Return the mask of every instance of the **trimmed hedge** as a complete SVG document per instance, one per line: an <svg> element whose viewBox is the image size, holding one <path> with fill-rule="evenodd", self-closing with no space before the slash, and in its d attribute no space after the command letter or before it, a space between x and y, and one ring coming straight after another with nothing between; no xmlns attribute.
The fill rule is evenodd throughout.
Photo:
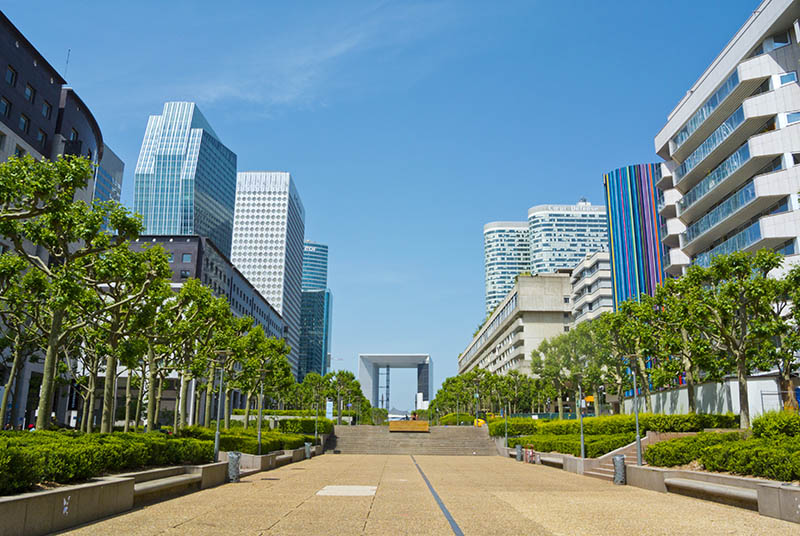
<svg viewBox="0 0 800 536"><path fill-rule="evenodd" d="M680 432L701 431L706 428L739 428L739 416L730 413L725 415L699 414L665 415L657 414L639 414L640 433L651 431L660 432ZM635 432L635 417L631 415L616 415L612 416L590 417L584 419L584 433L588 435L605 435ZM559 435L570 434L578 434L580 430L579 420L556 420L538 425L538 433Z"/></svg>
<svg viewBox="0 0 800 536"><path fill-rule="evenodd" d="M768 412L760 416L753 420L752 425L753 435L758 438L771 438L776 439L784 437L791 437L800 436L800 414L792 412Z"/></svg>
<svg viewBox="0 0 800 536"><path fill-rule="evenodd" d="M249 454L258 454L257 430L253 428L248 430L238 429L234 432L230 431L220 431L220 451L237 451ZM305 442L315 443L313 435L274 432L267 430L262 430L262 453L265 454L272 451L281 450L289 450L303 447ZM213 441L215 436L215 430L198 426L194 426L181 429L180 436Z"/></svg>
<svg viewBox="0 0 800 536"><path fill-rule="evenodd" d="M309 417L313 417L318 414L324 418L325 412L325 408L322 406L318 413L314 410L291 409L287 410L266 409L262 410L262 415L267 416L286 416ZM342 410L342 416L355 416L356 412L353 410ZM245 415L245 409L234 409L232 412L233 415ZM258 417L258 409L253 409L249 412L251 417ZM335 417L338 413L334 410L333 414Z"/></svg>
<svg viewBox="0 0 800 536"><path fill-rule="evenodd" d="M213 457L213 443L191 438L171 438L156 432L145 434L89 434L44 432L0 432L0 494L11 494L26 490L39 483L45 482L66 483L98 476L108 472L127 470L148 466L209 463Z"/></svg>
<svg viewBox="0 0 800 536"><path fill-rule="evenodd" d="M726 442L704 448L700 455L699 461L708 471L724 471L782 481L800 480L800 438L794 437L785 437L778 440L762 438L752 438L747 440Z"/></svg>
<svg viewBox="0 0 800 536"><path fill-rule="evenodd" d="M474 421L474 415L467 413L450 413L440 417L439 421L439 425L455 425L459 423L472 425Z"/></svg>
<svg viewBox="0 0 800 536"><path fill-rule="evenodd" d="M516 436L537 434L539 426L539 421L529 418L520 417L508 419L508 437ZM494 437L501 437L505 436L505 419L501 418L488 423L489 434Z"/></svg>
<svg viewBox="0 0 800 536"><path fill-rule="evenodd" d="M313 435L315 431L315 419L286 419L278 421L278 429L283 433L291 433ZM328 434L332 433L334 424L331 420L321 418L316 421L317 434Z"/></svg>
<svg viewBox="0 0 800 536"><path fill-rule="evenodd" d="M648 446L643 453L644 460L650 465L660 467L671 467L687 464L699 458L702 452L706 447L724 442L741 440L741 435L737 432L723 433L707 432L701 432L696 435L664 441Z"/></svg>
<svg viewBox="0 0 800 536"><path fill-rule="evenodd" d="M580 457L580 435L568 434L537 434L537 435L509 438L509 447L514 447L518 444L525 446L530 445L539 452L556 452ZM624 433L620 434L600 435L584 435L586 454L587 458L595 458L629 444L635 440L635 433Z"/></svg>

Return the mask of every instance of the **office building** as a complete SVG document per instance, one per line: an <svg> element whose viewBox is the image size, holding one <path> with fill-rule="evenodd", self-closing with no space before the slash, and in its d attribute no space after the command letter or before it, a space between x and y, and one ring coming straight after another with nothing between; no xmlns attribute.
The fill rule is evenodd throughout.
<svg viewBox="0 0 800 536"><path fill-rule="evenodd" d="M661 179L661 166L657 163L628 166L614 170L603 175L609 233L610 255L615 307L622 302L639 297L643 293L653 296L656 288L664 282L663 257L660 233L662 218L658 213L663 207L661 192L654 186Z"/></svg>
<svg viewBox="0 0 800 536"><path fill-rule="evenodd" d="M236 155L224 145L195 104L190 102L166 102L161 115L153 115L149 118L134 176L134 210L143 216L145 232L150 235L198 235L210 238L225 256L231 257L231 242L236 191Z"/></svg>
<svg viewBox="0 0 800 536"><path fill-rule="evenodd" d="M484 226L485 298L486 314L489 315L504 298L513 287L517 276L529 270L530 262L530 247L528 222L490 222Z"/></svg>
<svg viewBox="0 0 800 536"><path fill-rule="evenodd" d="M285 172L254 171L238 173L237 178L233 241L231 261L283 317L287 331L286 339L291 347L289 358L293 374L297 375L299 371L299 354L305 213L302 202L290 174Z"/></svg>
<svg viewBox="0 0 800 536"><path fill-rule="evenodd" d="M326 374L330 366L330 352L332 301L332 293L327 287L328 255L328 246L307 240L304 242L303 257L301 311L298 378L299 382L310 372L316 372L322 375Z"/></svg>
<svg viewBox="0 0 800 536"><path fill-rule="evenodd" d="M655 151L665 160L657 186L664 192L660 212L666 220L661 235L666 273L678 277L692 264L708 266L715 255L770 248L796 259L800 229L800 167L800 86L798 82L798 65L800 61L800 3L796 0L764 0L678 103L655 138Z"/></svg>
<svg viewBox="0 0 800 536"><path fill-rule="evenodd" d="M573 326L596 318L604 312L610 312L614 311L614 305L611 263L609 251L598 251L588 255L571 271L572 309L572 320Z"/></svg>
<svg viewBox="0 0 800 536"><path fill-rule="evenodd" d="M495 373L505 373L511 369L530 375L531 353L544 340L568 331L572 322L572 290L569 273L553 273L528 276L520 275L510 291L475 335L458 359L458 373L462 374L478 368Z"/></svg>
<svg viewBox="0 0 800 536"><path fill-rule="evenodd" d="M594 205L582 198L576 205L540 205L529 208L528 215L530 250L530 269L530 274L553 273L561 269L572 269L588 254L608 247L608 238L605 208Z"/></svg>
<svg viewBox="0 0 800 536"><path fill-rule="evenodd" d="M124 170L124 164L121 160L108 146L104 145L101 159L95 171L94 187L92 196L93 200L104 201L120 201Z"/></svg>

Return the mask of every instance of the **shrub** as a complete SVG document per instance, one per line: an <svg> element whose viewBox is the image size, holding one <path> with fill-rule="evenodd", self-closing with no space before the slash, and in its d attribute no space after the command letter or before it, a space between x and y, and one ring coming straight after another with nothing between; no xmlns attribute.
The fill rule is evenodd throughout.
<svg viewBox="0 0 800 536"><path fill-rule="evenodd" d="M661 432L678 432L701 431L705 428L733 428L738 427L738 416L731 414L720 415L700 414L665 415L657 414L640 414L639 418L640 432L652 431ZM616 415L612 416L590 417L584 418L584 433L591 435L603 435L635 432L635 417L631 415ZM579 420L556 420L548 423L541 423L538 428L541 434L579 434L580 426Z"/></svg>
<svg viewBox="0 0 800 536"><path fill-rule="evenodd" d="M661 467L669 467L687 464L699 458L702 450L706 447L728 441L735 441L742 438L738 432L724 433L702 432L696 435L664 441L648 446L643 453L644 459L649 465Z"/></svg>
<svg viewBox="0 0 800 536"><path fill-rule="evenodd" d="M734 473L785 481L800 479L800 439L784 437L778 440L763 438L753 438L745 440L726 442L703 449L700 455L700 462L708 471L726 471Z"/></svg>
<svg viewBox="0 0 800 536"><path fill-rule="evenodd" d="M262 410L262 415L267 416L286 416L309 417L313 417L317 415L324 417L325 413L324 404L319 411L312 409L289 409L285 410L267 409ZM342 410L342 416L355 416L356 412L353 410ZM245 409L234 409L232 412L233 415L245 415ZM256 409L250 411L250 416L255 418L258 414L258 410ZM333 414L335 417L338 413L334 410Z"/></svg>
<svg viewBox="0 0 800 536"><path fill-rule="evenodd" d="M753 435L758 438L770 438L777 439L783 437L793 437L800 436L800 414L789 412L768 412L754 419L752 425Z"/></svg>
<svg viewBox="0 0 800 536"><path fill-rule="evenodd" d="M474 421L474 415L467 413L451 413L442 416L439 420L439 425L455 425L459 423L462 424L472 424Z"/></svg>
<svg viewBox="0 0 800 536"><path fill-rule="evenodd" d="M535 434L538 429L538 421L530 418L519 417L508 419L508 437L514 436L529 435ZM489 422L489 434L494 437L503 437L506 431L505 424L505 419L501 418Z"/></svg>
<svg viewBox="0 0 800 536"><path fill-rule="evenodd" d="M281 432L288 433L297 433L314 435L315 429L315 419L286 419L278 421L278 428ZM323 418L316 420L317 434L329 434L333 432L333 421Z"/></svg>
<svg viewBox="0 0 800 536"><path fill-rule="evenodd" d="M509 438L509 448L520 444L524 446L531 445L533 449L542 452L557 452L580 457L580 434L538 434L514 438ZM601 456L635 441L635 433L623 433L621 434L597 435L585 435L584 439L587 457L592 458Z"/></svg>

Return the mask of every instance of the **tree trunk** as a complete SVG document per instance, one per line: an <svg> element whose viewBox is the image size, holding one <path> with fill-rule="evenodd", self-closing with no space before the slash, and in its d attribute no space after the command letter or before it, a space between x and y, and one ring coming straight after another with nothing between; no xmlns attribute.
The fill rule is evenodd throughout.
<svg viewBox="0 0 800 536"><path fill-rule="evenodd" d="M341 395L338 391L337 394L337 424L340 425L342 424L342 416L341 399ZM388 402L387 400L387 404L388 406Z"/></svg>
<svg viewBox="0 0 800 536"><path fill-rule="evenodd" d="M689 413L697 413L696 399L695 386L695 379L693 371L690 363L686 360L685 376L687 388L687 394L689 410Z"/></svg>
<svg viewBox="0 0 800 536"><path fill-rule="evenodd" d="M783 408L785 411L798 412L798 403L795 391L792 389L791 378L791 365L792 361L786 360L782 367L778 382L779 384L779 390L785 392L786 394L783 400Z"/></svg>
<svg viewBox="0 0 800 536"><path fill-rule="evenodd" d="M746 356L742 355L737 357L737 377L739 385L740 422L740 429L750 429L750 423L749 400L747 389L747 379Z"/></svg>
<svg viewBox="0 0 800 536"><path fill-rule="evenodd" d="M131 369L129 369L126 383L125 410L125 422L123 431L126 433L130 431L130 410L131 404L132 394L131 390L132 386L133 375Z"/></svg>
<svg viewBox="0 0 800 536"><path fill-rule="evenodd" d="M210 369L209 375L207 383L206 390L204 412L204 420L203 427L210 428L212 398L214 382L215 370L213 364Z"/></svg>
<svg viewBox="0 0 800 536"><path fill-rule="evenodd" d="M250 405L252 395L252 391L248 391L246 395L246 400L244 418L244 430L248 429L249 424L250 412Z"/></svg>
<svg viewBox="0 0 800 536"><path fill-rule="evenodd" d="M175 395L175 401L173 415L173 434L177 434L179 430L179 423L180 425L179 417L180 403L181 385L174 385Z"/></svg>
<svg viewBox="0 0 800 536"><path fill-rule="evenodd" d="M560 390L559 388L557 401L559 418L560 420L564 418L563 397L563 393L561 389Z"/></svg>
<svg viewBox="0 0 800 536"><path fill-rule="evenodd" d="M640 379L640 390L643 396L645 405L645 409L647 413L653 413L652 407L652 403L650 395L649 378L648 380L646 365L643 357L641 354L637 356L637 362Z"/></svg>
<svg viewBox="0 0 800 536"><path fill-rule="evenodd" d="M88 406L89 394L88 390L83 398L81 412L81 417L79 429L80 432L86 432L86 422L88 418Z"/></svg>
<svg viewBox="0 0 800 536"><path fill-rule="evenodd" d="M156 424L157 415L156 400L156 362L152 342L148 342L148 392L147 415L147 431L153 431Z"/></svg>
<svg viewBox="0 0 800 536"><path fill-rule="evenodd" d="M184 371L181 376L180 397L179 425L181 429L186 428L187 424L187 406L188 392L190 380L188 372Z"/></svg>
<svg viewBox="0 0 800 536"><path fill-rule="evenodd" d="M87 433L93 433L94 429L94 414L96 395L96 388L97 376L95 372L90 376L89 385L90 386L89 393L89 401L88 416L87 420L86 429Z"/></svg>
<svg viewBox="0 0 800 536"><path fill-rule="evenodd" d="M114 411L114 405L116 394L115 389L117 366L117 359L113 348L115 345L111 344L112 350L107 357L106 366L103 399L103 404L101 422L101 433L109 433L113 432L113 427L115 418Z"/></svg>
<svg viewBox="0 0 800 536"><path fill-rule="evenodd" d="M192 421L195 426L199 426L200 418L200 410L201 406L200 401L200 396L202 392L202 386L197 381L196 383L194 393L194 417Z"/></svg>
<svg viewBox="0 0 800 536"><path fill-rule="evenodd" d="M618 398L619 408L619 414L625 414L624 403L624 382L621 378L617 385Z"/></svg>
<svg viewBox="0 0 800 536"><path fill-rule="evenodd" d="M599 394L597 387L595 387L593 391L593 401L595 416L600 416L601 414L601 410L599 400Z"/></svg>
<svg viewBox="0 0 800 536"><path fill-rule="evenodd" d="M135 413L134 421L135 431L139 431L138 430L142 423L141 415L141 411L143 403L143 399L145 383L146 372L143 365L140 378L141 379L139 387L137 393L137 397Z"/></svg>
<svg viewBox="0 0 800 536"><path fill-rule="evenodd" d="M230 389L226 387L224 390L224 404L223 408L224 414L224 429L229 431L230 425L230 400L229 393Z"/></svg>
<svg viewBox="0 0 800 536"><path fill-rule="evenodd" d="M13 386L16 380L16 377L20 369L22 360L22 353L19 341L20 337L18 333L15 337L14 348L14 358L0 403L0 431L5 427L8 401L12 386Z"/></svg>
<svg viewBox="0 0 800 536"><path fill-rule="evenodd" d="M48 336L48 342L43 369L42 383L40 389L38 411L36 421L36 430L45 430L49 428L52 409L52 402L54 391L61 332L65 313L65 308L55 308L53 312L51 319Z"/></svg>
<svg viewBox="0 0 800 536"><path fill-rule="evenodd" d="M155 417L155 426L158 426L159 418L160 413L161 409L162 393L163 389L163 377L159 376L156 391Z"/></svg>

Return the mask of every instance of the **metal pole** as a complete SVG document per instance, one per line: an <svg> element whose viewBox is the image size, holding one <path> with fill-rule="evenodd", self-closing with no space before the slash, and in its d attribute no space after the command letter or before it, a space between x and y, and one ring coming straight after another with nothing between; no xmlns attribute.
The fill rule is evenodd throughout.
<svg viewBox="0 0 800 536"><path fill-rule="evenodd" d="M261 433L262 421L263 393L263 378L260 384L259 402L258 413L257 433L258 437L258 445L257 450L259 456L262 452L262 438Z"/></svg>
<svg viewBox="0 0 800 536"><path fill-rule="evenodd" d="M219 389L217 399L218 406L217 409L217 417L216 428L214 446L214 459L215 463L218 459L218 457L220 442L220 421L222 418L222 404L221 397L223 389L223 368L224 367L220 366L220 378Z"/></svg>
<svg viewBox="0 0 800 536"><path fill-rule="evenodd" d="M318 401L319 400L315 401L315 444L316 444L318 436L318 412L319 406Z"/></svg>
<svg viewBox="0 0 800 536"><path fill-rule="evenodd" d="M638 391L637 382L635 371L631 369L633 374L634 390L634 400L635 422L636 441L637 459L637 465L640 466L642 465L642 451L640 434L639 423Z"/></svg>
<svg viewBox="0 0 800 536"><path fill-rule="evenodd" d="M580 446L581 458L585 458L585 442L584 438L583 415L583 409L582 405L583 403L582 388L580 382L578 384L579 392L578 409L579 413L580 425Z"/></svg>
<svg viewBox="0 0 800 536"><path fill-rule="evenodd" d="M456 410L457 421L456 426L460 425L459 408L459 402L457 397L457 412Z"/></svg>
<svg viewBox="0 0 800 536"><path fill-rule="evenodd" d="M508 448L508 405L506 405L505 412L505 447Z"/></svg>

